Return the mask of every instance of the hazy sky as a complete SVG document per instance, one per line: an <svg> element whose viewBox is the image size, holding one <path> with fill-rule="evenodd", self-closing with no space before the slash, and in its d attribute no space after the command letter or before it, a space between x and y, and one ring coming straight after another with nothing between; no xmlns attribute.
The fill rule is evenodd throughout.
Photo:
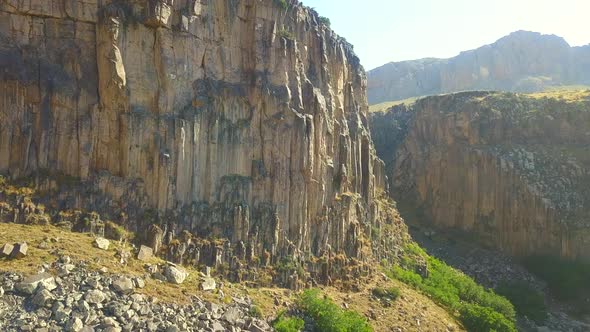
<svg viewBox="0 0 590 332"><path fill-rule="evenodd" d="M590 0L397 0L301 0L305 5L316 8L320 15L329 17L334 30L353 44L365 68L369 70L388 62L431 57L451 57L457 55L460 51L472 49L495 41L505 35L517 30L526 30L561 36L573 47L590 43Z"/></svg>

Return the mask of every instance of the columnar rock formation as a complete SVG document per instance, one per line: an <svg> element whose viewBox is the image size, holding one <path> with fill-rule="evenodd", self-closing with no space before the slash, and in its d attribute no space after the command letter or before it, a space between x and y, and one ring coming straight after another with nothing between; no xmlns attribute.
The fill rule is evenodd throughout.
<svg viewBox="0 0 590 332"><path fill-rule="evenodd" d="M363 240L380 219L375 197L384 180L367 127L366 77L351 46L320 22L318 14L295 1L255 0L32 0L0 2L0 172L15 178L48 174L78 178L84 185L65 190L54 182L42 188L55 190L54 201L67 207L90 206L125 223L128 228L144 231L157 219L164 231L176 237L183 229L202 236L227 237L234 243L244 242L251 255L278 257L343 252L349 257L364 258L371 249Z"/></svg>
<svg viewBox="0 0 590 332"><path fill-rule="evenodd" d="M428 58L424 59L389 63L368 72L369 83L368 97L371 104L395 100L401 100L411 97L470 90L481 90L485 89L524 92L541 91L547 87L563 85L590 84L590 45L579 47L572 47L561 37L525 31L518 31L500 39L494 43L473 50L462 52L453 58L445 59Z"/></svg>
<svg viewBox="0 0 590 332"><path fill-rule="evenodd" d="M566 93L559 97L548 95L530 96L505 93L468 92L421 99L411 106L397 106L384 113L375 113L371 118L371 128L378 154L386 161L387 172L391 175L391 191L395 197L413 204L415 208L424 212L425 219L442 228L458 228L476 234L478 240L498 247L514 255L549 254L590 261L590 151L590 92Z"/></svg>

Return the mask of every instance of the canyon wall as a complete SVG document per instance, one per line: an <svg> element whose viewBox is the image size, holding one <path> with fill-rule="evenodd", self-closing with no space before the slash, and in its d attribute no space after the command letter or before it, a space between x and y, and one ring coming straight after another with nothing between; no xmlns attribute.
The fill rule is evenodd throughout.
<svg viewBox="0 0 590 332"><path fill-rule="evenodd" d="M462 52L457 56L447 59L430 58L389 63L369 71L368 99L371 105L386 101L401 100L412 97L470 90L496 90L522 92L530 92L541 91L552 86L586 84L590 86L590 46L572 47L561 37L525 31L518 31L500 39L494 43L473 50Z"/></svg>
<svg viewBox="0 0 590 332"><path fill-rule="evenodd" d="M514 255L550 254L568 258L590 261L590 91L553 93L533 95L518 95L509 93L467 92L419 99L415 104L395 106L384 113L376 113L371 116L371 128L378 154L385 160L387 172L391 180L391 191L395 197L412 205L425 221L437 227L458 229L469 232L476 241L493 246Z"/></svg>
<svg viewBox="0 0 590 332"><path fill-rule="evenodd" d="M83 185L68 187L58 181L37 184L41 189L52 193L48 203L64 208L91 207L131 229L144 232L154 221L174 236L184 230L205 237L227 238L233 243L245 243L252 256L305 257L333 252L364 260L371 254L371 244L364 241L384 218L375 199L385 184L381 161L377 158L368 129L365 73L349 44L320 22L318 14L295 1L258 0L2 0L0 4L0 172L16 179L48 174L59 179L74 179Z"/></svg>

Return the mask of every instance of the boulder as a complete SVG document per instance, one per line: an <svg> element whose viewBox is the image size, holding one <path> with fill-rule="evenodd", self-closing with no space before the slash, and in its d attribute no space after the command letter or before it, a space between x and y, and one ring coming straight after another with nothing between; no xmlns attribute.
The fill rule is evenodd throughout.
<svg viewBox="0 0 590 332"><path fill-rule="evenodd" d="M101 237L97 237L94 242L94 245L98 248L104 250L108 250L110 243L110 241L106 239Z"/></svg>
<svg viewBox="0 0 590 332"><path fill-rule="evenodd" d="M95 289L87 291L84 297L85 301L91 304L96 304L101 303L106 300L106 295L101 291L97 289Z"/></svg>
<svg viewBox="0 0 590 332"><path fill-rule="evenodd" d="M21 242L23 243L18 243L15 245L13 250L11 254L11 257L18 259L22 258L26 256L28 251L28 246L26 242Z"/></svg>
<svg viewBox="0 0 590 332"><path fill-rule="evenodd" d="M244 315L238 308L234 307L229 307L222 316L221 319L227 322L232 325L235 325L238 319L240 319Z"/></svg>
<svg viewBox="0 0 590 332"><path fill-rule="evenodd" d="M66 324L66 331L71 332L81 332L84 327L83 323L81 319L77 317L73 318Z"/></svg>
<svg viewBox="0 0 590 332"><path fill-rule="evenodd" d="M9 243L7 243L3 245L0 251L0 257L9 257L12 253L14 249L14 245Z"/></svg>
<svg viewBox="0 0 590 332"><path fill-rule="evenodd" d="M49 305L54 300L54 296L46 289L44 288L37 291L31 300L32 304L38 307L45 307Z"/></svg>
<svg viewBox="0 0 590 332"><path fill-rule="evenodd" d="M137 256L137 259L142 261L146 261L153 257L153 249L150 247L143 245L141 245L140 249Z"/></svg>
<svg viewBox="0 0 590 332"><path fill-rule="evenodd" d="M16 289L20 292L30 295L34 293L36 289L40 286L49 291L53 290L53 289L57 288L54 277L50 273L44 272L36 275L30 276L26 278L21 282L16 285Z"/></svg>
<svg viewBox="0 0 590 332"><path fill-rule="evenodd" d="M203 278L202 279L201 286L202 290L206 291L210 291L215 289L216 287L216 283L214 279L210 277L205 277Z"/></svg>
<svg viewBox="0 0 590 332"><path fill-rule="evenodd" d="M130 278L124 277L119 277L119 278L114 281L113 281L112 285L114 289L118 292L122 294L129 294L133 292L134 288L133 282Z"/></svg>
<svg viewBox="0 0 590 332"><path fill-rule="evenodd" d="M164 273L166 277L169 282L177 284L181 284L186 278L189 274L183 269L174 265L167 265L165 269L165 273Z"/></svg>

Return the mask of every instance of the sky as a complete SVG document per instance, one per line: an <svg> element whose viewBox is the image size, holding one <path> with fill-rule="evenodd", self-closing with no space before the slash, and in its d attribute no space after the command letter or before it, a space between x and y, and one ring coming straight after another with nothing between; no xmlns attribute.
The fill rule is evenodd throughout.
<svg viewBox="0 0 590 332"><path fill-rule="evenodd" d="M369 70L392 61L399 61L431 57L446 58L454 56L465 50L473 49L483 45L489 44L514 31L526 30L561 36L572 46L586 45L590 43L590 0L398 0L300 0L307 6L315 8L320 15L328 17L331 21L332 29L353 44L356 52L365 68Z"/></svg>

